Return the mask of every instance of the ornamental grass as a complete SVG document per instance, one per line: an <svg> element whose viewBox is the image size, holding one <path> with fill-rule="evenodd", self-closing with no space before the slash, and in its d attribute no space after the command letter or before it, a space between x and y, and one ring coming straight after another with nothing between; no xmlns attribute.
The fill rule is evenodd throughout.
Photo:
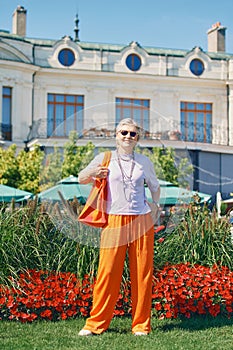
<svg viewBox="0 0 233 350"><path fill-rule="evenodd" d="M214 210L211 212L206 205L201 206L194 203L189 205L184 215L181 210L181 217L179 217L179 213L174 213L174 221L172 215L169 223L170 227L167 227L165 231L160 234L160 238L155 241L154 265L162 269L167 263L172 264L186 263L197 264L210 267L215 265L222 266L226 266L233 271L233 240L231 234L231 225L227 216L219 218Z"/></svg>

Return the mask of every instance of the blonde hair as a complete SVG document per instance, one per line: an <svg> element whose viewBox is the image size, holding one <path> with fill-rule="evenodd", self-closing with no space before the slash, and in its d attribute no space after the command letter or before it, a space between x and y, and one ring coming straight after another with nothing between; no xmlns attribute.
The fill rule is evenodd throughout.
<svg viewBox="0 0 233 350"><path fill-rule="evenodd" d="M118 133L121 129L122 131L122 127L126 125L129 126L134 126L136 129L138 136L138 138L139 140L141 128L140 127L133 119L129 118L124 118L126 119L122 119L119 123L116 128L116 133Z"/></svg>

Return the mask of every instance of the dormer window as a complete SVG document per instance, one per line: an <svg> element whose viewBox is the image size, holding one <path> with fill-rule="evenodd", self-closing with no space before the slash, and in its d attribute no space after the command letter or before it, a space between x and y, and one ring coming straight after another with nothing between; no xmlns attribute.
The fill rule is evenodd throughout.
<svg viewBox="0 0 233 350"><path fill-rule="evenodd" d="M126 61L126 66L132 71L138 71L140 69L141 65L141 59L138 55L134 54L131 54L127 56Z"/></svg>
<svg viewBox="0 0 233 350"><path fill-rule="evenodd" d="M63 49L59 52L58 57L58 59L61 64L66 67L68 67L72 66L75 60L75 56L72 50L68 49Z"/></svg>

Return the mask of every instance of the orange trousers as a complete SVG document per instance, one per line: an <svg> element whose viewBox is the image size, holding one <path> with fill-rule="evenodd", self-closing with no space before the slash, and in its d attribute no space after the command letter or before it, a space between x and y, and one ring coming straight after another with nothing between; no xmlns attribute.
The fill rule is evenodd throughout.
<svg viewBox="0 0 233 350"><path fill-rule="evenodd" d="M100 334L108 329L113 316L114 310L119 294L126 253L128 251L131 285L132 313L132 332L142 332L149 333L151 330L151 312L152 290L153 261L154 247L154 229L150 213L144 215L109 215L108 225L102 231L99 264L97 278L93 295L93 306L89 317L86 321L84 329L89 330L96 334ZM113 242L119 242L113 247ZM111 237L115 234L115 238ZM123 239L119 238L123 235Z"/></svg>

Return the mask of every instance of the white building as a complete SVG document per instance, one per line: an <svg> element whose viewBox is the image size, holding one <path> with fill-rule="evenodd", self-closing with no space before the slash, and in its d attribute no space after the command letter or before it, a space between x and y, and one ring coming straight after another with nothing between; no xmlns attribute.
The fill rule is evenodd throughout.
<svg viewBox="0 0 233 350"><path fill-rule="evenodd" d="M180 49L164 49L153 47L142 47L138 42L132 42L124 46L113 44L87 43L79 40L78 17L75 22L74 38L67 36L57 40L35 39L26 37L26 20L27 12L22 6L18 6L13 15L12 32L0 29L0 83L2 94L0 101L1 133L1 143L4 148L13 142L22 148L31 146L36 143L44 146L47 150L55 144L62 146L67 140L71 130L76 130L80 136L78 143L83 144L91 140L94 144L108 147L114 144L114 128L121 118L130 116L139 122L145 133L140 141L141 147L152 147L171 146L177 149L188 151L195 167L194 189L214 195L218 191L225 193L232 192L233 131L233 54L225 53L225 38L226 28L217 23L208 31L208 51L204 52L198 45L189 51Z"/></svg>

